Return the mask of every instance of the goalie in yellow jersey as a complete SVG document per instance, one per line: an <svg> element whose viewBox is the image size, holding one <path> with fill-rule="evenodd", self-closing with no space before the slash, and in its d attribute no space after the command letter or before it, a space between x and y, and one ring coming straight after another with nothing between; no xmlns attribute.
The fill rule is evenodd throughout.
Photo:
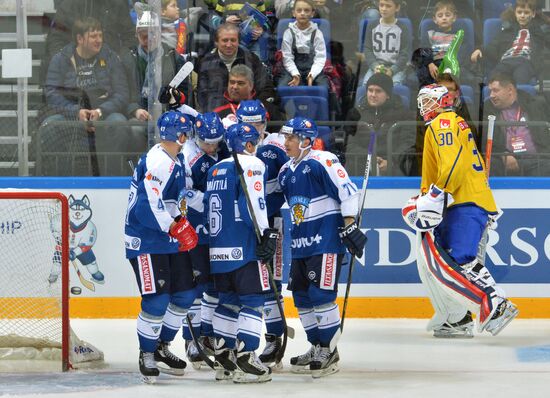
<svg viewBox="0 0 550 398"><path fill-rule="evenodd" d="M426 124L423 155L421 195L411 198L402 210L403 217L407 224L418 232L418 254L417 263L420 277L428 292L435 314L428 325L428 330L433 330L435 337L451 338L458 337L466 338L473 337L473 323L472 313L476 314L479 332L487 331L496 336L518 314L518 310L506 297L482 262L476 258L483 233L492 218L498 214L496 205L488 183L484 162L476 146L473 135L467 123L453 111L454 99L443 85L432 84L422 88L418 95L418 106Z"/></svg>

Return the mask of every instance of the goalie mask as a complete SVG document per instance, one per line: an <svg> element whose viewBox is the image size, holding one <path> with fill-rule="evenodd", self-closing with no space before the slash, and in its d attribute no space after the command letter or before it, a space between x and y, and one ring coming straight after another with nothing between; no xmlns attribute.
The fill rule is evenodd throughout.
<svg viewBox="0 0 550 398"><path fill-rule="evenodd" d="M425 85L419 92L417 99L417 104L420 111L420 115L422 116L425 122L429 122L437 117L439 109L446 109L453 108L454 104L454 98L448 91L446 87L436 84Z"/></svg>

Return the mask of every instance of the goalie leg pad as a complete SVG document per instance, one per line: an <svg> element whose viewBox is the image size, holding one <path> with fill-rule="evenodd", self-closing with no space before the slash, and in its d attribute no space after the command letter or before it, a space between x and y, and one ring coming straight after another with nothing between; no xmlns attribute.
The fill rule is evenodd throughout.
<svg viewBox="0 0 550 398"><path fill-rule="evenodd" d="M421 244L420 254L425 262L430 275L445 288L448 294L471 311L478 315L479 325L478 327L481 332L486 322L491 318L497 306L501 300L493 287L489 287L478 281L468 279L462 267L455 262L440 246L436 244L432 233L429 232L424 234Z"/></svg>

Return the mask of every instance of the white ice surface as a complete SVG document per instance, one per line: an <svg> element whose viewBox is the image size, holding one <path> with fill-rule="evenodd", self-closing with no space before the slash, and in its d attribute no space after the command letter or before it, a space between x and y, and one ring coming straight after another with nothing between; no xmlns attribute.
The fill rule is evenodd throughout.
<svg viewBox="0 0 550 398"><path fill-rule="evenodd" d="M499 336L479 335L470 340L449 340L435 339L424 330L427 320L405 319L384 320L376 319L348 320L338 347L341 359L339 373L316 381L307 375L296 375L289 373L288 358L309 349L297 318L289 321L296 330L296 339L289 340L284 371L274 375L272 382L258 385L235 385L230 382L215 382L211 370L196 371L189 367L184 377L161 376L155 385L145 385L141 383L137 364L138 350L134 320L73 320L72 326L78 336L104 350L107 366L101 370L73 371L68 373L0 374L0 396L85 398L98 397L121 398L166 398L222 397L226 398L271 397L283 398L288 397L418 397L459 398L480 397L550 397L550 320L515 320ZM178 337L172 350L179 355L184 355L183 342Z"/></svg>

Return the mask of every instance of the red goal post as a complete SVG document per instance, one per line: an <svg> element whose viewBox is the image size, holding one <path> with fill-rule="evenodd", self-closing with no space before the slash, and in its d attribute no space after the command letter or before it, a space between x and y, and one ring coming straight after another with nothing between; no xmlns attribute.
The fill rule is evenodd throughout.
<svg viewBox="0 0 550 398"><path fill-rule="evenodd" d="M62 371L70 369L69 279L69 211L67 198L61 193L57 192L14 190L0 190L0 254L2 258L0 271L3 275L0 281L0 360L36 359L45 360L60 359ZM55 283L50 283L49 278L54 269L58 276ZM60 350L61 354L53 354L52 350Z"/></svg>

